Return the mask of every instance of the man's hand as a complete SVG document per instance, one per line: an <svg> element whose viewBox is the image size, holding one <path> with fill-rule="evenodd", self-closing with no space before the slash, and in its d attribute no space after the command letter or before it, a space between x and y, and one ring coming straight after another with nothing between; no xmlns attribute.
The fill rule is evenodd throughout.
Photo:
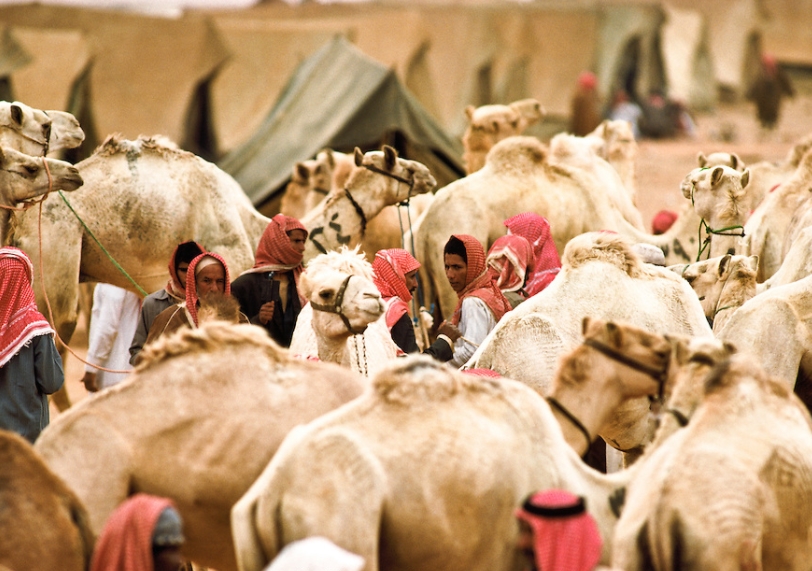
<svg viewBox="0 0 812 571"><path fill-rule="evenodd" d="M267 302L262 305L259 312L258 317L259 321L264 325L268 323L273 317L274 312L275 302Z"/></svg>
<svg viewBox="0 0 812 571"><path fill-rule="evenodd" d="M100 390L97 384L97 374L94 372L86 372L81 380L85 387L88 392L96 392Z"/></svg>
<svg viewBox="0 0 812 571"><path fill-rule="evenodd" d="M438 328L438 334L443 334L450 338L452 342L456 342L462 335L460 331L456 326L449 322L443 321Z"/></svg>

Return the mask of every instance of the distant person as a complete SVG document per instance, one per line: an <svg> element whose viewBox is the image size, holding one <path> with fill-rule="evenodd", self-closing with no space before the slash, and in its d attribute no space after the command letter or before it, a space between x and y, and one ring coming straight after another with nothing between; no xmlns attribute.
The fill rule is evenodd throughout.
<svg viewBox="0 0 812 571"><path fill-rule="evenodd" d="M638 140L642 137L639 126L639 121L643 111L639 104L633 101L626 90L619 89L615 91L607 116L611 120L623 120L630 123L634 138Z"/></svg>
<svg viewBox="0 0 812 571"><path fill-rule="evenodd" d="M646 100L641 106L643 112L638 122L641 133L644 137L656 139L672 138L676 136L679 128L681 111L678 106L666 98L662 91L653 88Z"/></svg>
<svg viewBox="0 0 812 571"><path fill-rule="evenodd" d="M508 234L518 235L526 238L533 248L535 262L524 287L528 297L532 297L547 287L554 279L561 269L561 261L551 233L550 225L547 219L533 212L525 212L513 216L505 220L504 224L508 230Z"/></svg>
<svg viewBox="0 0 812 571"><path fill-rule="evenodd" d="M54 342L54 331L43 315L38 311L32 286L33 276L33 267L27 255L21 250L11 247L2 247L0 251L0 428L17 433L33 443L49 422L49 406L47 395L55 393L63 386L64 380L62 361Z"/></svg>
<svg viewBox="0 0 812 571"><path fill-rule="evenodd" d="M99 369L93 365L112 370L131 370L129 349L138 324L141 307L141 298L132 292L110 284L99 283L94 287L93 302L88 339L87 363L82 381L88 391L93 392L112 386L125 379L129 373L118 373Z"/></svg>
<svg viewBox="0 0 812 571"><path fill-rule="evenodd" d="M586 136L597 128L602 121L600 100L597 88L597 77L591 71L583 71L578 77L576 88L571 101L571 118L570 133L579 136Z"/></svg>
<svg viewBox="0 0 812 571"><path fill-rule="evenodd" d="M181 516L169 499L140 493L132 496L119 505L111 514L106 522L96 543L91 564L90 571L178 571L184 563L180 550L185 541Z"/></svg>
<svg viewBox="0 0 812 571"><path fill-rule="evenodd" d="M185 300L186 274L189 265L194 258L206 251L198 242L189 241L178 244L172 254L168 266L170 278L165 287L149 295L143 300L135 332L130 345L130 364L134 366L137 364L138 356L145 342L153 322L157 315L166 309Z"/></svg>
<svg viewBox="0 0 812 571"><path fill-rule="evenodd" d="M533 273L535 262L533 249L527 239L521 236L511 234L502 236L495 241L489 250L486 257L486 264L495 277L496 284L508 300L513 309L530 296L525 289L528 277Z"/></svg>
<svg viewBox="0 0 812 571"><path fill-rule="evenodd" d="M747 97L755 103L758 119L762 127L769 130L775 129L779 116L783 96L794 97L794 91L788 76L780 67L772 55L766 53L761 56L760 68L756 78L747 93Z"/></svg>

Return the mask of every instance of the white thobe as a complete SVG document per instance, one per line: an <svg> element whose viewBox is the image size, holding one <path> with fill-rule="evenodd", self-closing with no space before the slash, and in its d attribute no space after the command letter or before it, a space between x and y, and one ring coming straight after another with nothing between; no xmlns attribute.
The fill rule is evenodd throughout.
<svg viewBox="0 0 812 571"><path fill-rule="evenodd" d="M463 300L460 312L460 319L458 327L462 335L455 343L453 356L449 364L458 369L467 362L485 338L496 325L496 321L491 310L484 301L476 297L468 297Z"/></svg>
<svg viewBox="0 0 812 571"><path fill-rule="evenodd" d="M140 297L134 293L112 285L100 283L95 286L87 356L87 361L108 369L131 371L129 348L137 326L141 304ZM97 372L97 384L100 389L109 387L125 379L128 373L115 373L99 370L87 364L84 371Z"/></svg>

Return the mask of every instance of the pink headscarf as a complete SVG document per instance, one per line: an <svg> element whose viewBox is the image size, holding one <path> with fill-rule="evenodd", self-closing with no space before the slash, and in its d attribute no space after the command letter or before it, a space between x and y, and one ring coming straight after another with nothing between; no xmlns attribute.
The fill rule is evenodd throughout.
<svg viewBox="0 0 812 571"><path fill-rule="evenodd" d="M486 263L495 276L497 286L502 291L516 292L522 289L525 283L526 276L533 273L535 261L532 247L526 238L518 235L506 235L497 239L491 247L486 258Z"/></svg>
<svg viewBox="0 0 812 571"><path fill-rule="evenodd" d="M225 271L225 284L224 291L225 295L230 295L231 291L229 273L227 264L222 256L213 252L208 252L195 257L191 262L187 271L186 288L186 309L192 318L195 326L199 326L198 315L198 304L199 298L196 288L196 268L200 263L208 258L215 260L221 264Z"/></svg>
<svg viewBox="0 0 812 571"><path fill-rule="evenodd" d="M662 210L657 212L652 221L652 230L655 235L664 234L671 227L678 217L677 213L669 210Z"/></svg>
<svg viewBox="0 0 812 571"><path fill-rule="evenodd" d="M272 271L294 271L294 278L297 282L302 269L303 254L297 251L291 244L287 233L293 230L302 230L307 237L308 232L304 225L297 219L283 214L278 214L272 218L262 235L256 252L254 267L242 273L254 273Z"/></svg>
<svg viewBox="0 0 812 571"><path fill-rule="evenodd" d="M535 259L535 267L526 284L525 290L530 298L540 292L550 284L561 269L561 261L551 234L550 225L546 218L531 212L524 212L511 217L504 221L504 225L508 228L509 234L521 235L528 240L533 248Z"/></svg>
<svg viewBox="0 0 812 571"><path fill-rule="evenodd" d="M145 494L136 494L118 506L109 517L96 544L91 563L91 571L154 571L154 564L152 552L152 536L160 515L167 507L174 507L170 500Z"/></svg>
<svg viewBox="0 0 812 571"><path fill-rule="evenodd" d="M27 256L23 251L13 247L2 247L0 251L0 319L0 367L4 366L13 357L18 353L23 346L36 336L55 333L49 323L37 308L32 287L33 273L33 266Z"/></svg>
<svg viewBox="0 0 812 571"><path fill-rule="evenodd" d="M579 74L577 82L578 86L583 89L591 90L596 88L597 84L597 78L595 74L589 71L584 71Z"/></svg>
<svg viewBox="0 0 812 571"><path fill-rule="evenodd" d="M382 250L376 253L372 266L374 274L373 280L387 306L386 315L386 323L390 329L402 316L408 312L408 303L413 298L406 286L405 274L418 269L421 264L406 250L395 248Z"/></svg>
<svg viewBox="0 0 812 571"><path fill-rule="evenodd" d="M585 511L584 499L564 490L553 489L532 494L515 513L516 517L526 522L533 529L535 559L537 568L542 571L592 571L597 565L601 556L602 540L596 524L591 515Z"/></svg>
<svg viewBox="0 0 812 571"><path fill-rule="evenodd" d="M450 321L453 325L458 325L460 320L460 312L463 301L467 296L481 298L491 310L497 323L507 311L511 311L511 305L496 285L491 273L487 271L485 260L485 252L480 242L474 236L463 234L451 235L462 242L466 250L467 260L466 287L458 295L458 302Z"/></svg>

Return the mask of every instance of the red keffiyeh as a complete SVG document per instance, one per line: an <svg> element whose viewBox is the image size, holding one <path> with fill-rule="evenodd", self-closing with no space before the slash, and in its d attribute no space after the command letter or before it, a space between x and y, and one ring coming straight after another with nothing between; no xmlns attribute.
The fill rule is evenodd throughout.
<svg viewBox="0 0 812 571"><path fill-rule="evenodd" d="M254 267L242 273L255 273L273 271L289 271L293 269L295 280L302 271L303 254L297 251L291 244L287 233L293 230L303 230L307 236L308 232L302 223L295 218L286 216L282 214L278 214L271 219L260 240L256 253Z"/></svg>
<svg viewBox="0 0 812 571"><path fill-rule="evenodd" d="M136 494L118 506L107 520L96 544L92 560L91 571L155 571L152 551L152 538L155 527L161 513L168 507L173 507L171 500L145 494Z"/></svg>
<svg viewBox="0 0 812 571"><path fill-rule="evenodd" d="M497 239L489 250L486 261L489 268L494 274L497 286L502 291L516 292L522 289L525 284L525 276L532 275L535 264L533 249L527 239L518 235L506 235Z"/></svg>
<svg viewBox="0 0 812 571"><path fill-rule="evenodd" d="M228 267L224 259L220 255L213 252L208 252L198 256L192 260L187 271L186 290L185 292L186 298L185 306L196 327L199 325L198 318L198 306L199 298L196 288L195 271L197 267L201 262L206 263L213 261L219 262L223 267L225 271L225 284L224 291L225 295L230 295L231 291Z"/></svg>
<svg viewBox="0 0 812 571"><path fill-rule="evenodd" d="M458 303L450 320L452 324L458 325L460 320L460 312L463 301L466 297L476 297L482 299L491 310L497 323L505 313L511 310L510 304L497 286L491 273L486 270L485 252L479 241L474 236L463 234L451 235L462 242L466 251L467 261L466 286L458 295Z"/></svg>
<svg viewBox="0 0 812 571"><path fill-rule="evenodd" d="M32 287L33 275L33 267L27 255L21 250L11 247L2 247L0 251L0 367L4 366L27 343L35 336L55 333L49 323L37 308Z"/></svg>
<svg viewBox="0 0 812 571"><path fill-rule="evenodd" d="M391 328L402 316L408 312L408 303L413 297L407 288L405 275L419 268L421 264L406 250L396 248L377 251L372 266L374 274L373 280L387 306L386 313L386 319L387 327Z"/></svg>
<svg viewBox="0 0 812 571"><path fill-rule="evenodd" d="M528 240L533 248L535 259L535 266L533 272L528 279L525 290L530 297L543 290L555 278L561 267L561 261L551 234L549 222L543 217L530 211L516 215L504 221L509 233L522 236Z"/></svg>
<svg viewBox="0 0 812 571"><path fill-rule="evenodd" d="M533 543L537 569L545 571L592 571L597 565L601 556L602 540L596 524L591 515L585 511L584 499L569 492L555 489L532 494L515 513L516 517L528 523L533 531Z"/></svg>
<svg viewBox="0 0 812 571"><path fill-rule="evenodd" d="M179 301L182 301L185 297L184 284L181 283L176 270L179 245L175 249L171 255L168 268L169 268L170 278L165 289L168 294ZM206 252L205 248L196 242L189 242L185 244L193 244L197 246L201 254Z"/></svg>

